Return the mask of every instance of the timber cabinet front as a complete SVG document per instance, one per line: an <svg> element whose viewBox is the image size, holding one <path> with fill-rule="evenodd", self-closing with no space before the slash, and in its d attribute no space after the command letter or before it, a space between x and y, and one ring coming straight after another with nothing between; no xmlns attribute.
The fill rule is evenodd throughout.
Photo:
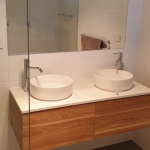
<svg viewBox="0 0 150 150"><path fill-rule="evenodd" d="M100 138L121 133L127 132L144 128L150 127L150 95L141 96L128 98L119 99L115 100L105 101L94 103L80 105L61 108L30 113L30 132L31 150L45 150L54 148L73 144ZM10 96L11 104L11 124L19 144L22 150L28 150L29 130L29 119L28 114L22 114L12 95Z"/></svg>

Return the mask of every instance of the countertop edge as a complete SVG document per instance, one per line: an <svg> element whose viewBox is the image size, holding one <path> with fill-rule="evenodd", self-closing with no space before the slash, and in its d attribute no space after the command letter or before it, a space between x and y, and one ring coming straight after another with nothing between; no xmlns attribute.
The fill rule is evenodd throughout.
<svg viewBox="0 0 150 150"><path fill-rule="evenodd" d="M35 109L31 110L30 113L38 112L39 111L43 111L55 109L61 108L74 106L87 104L99 102L107 101L111 100L115 100L119 99L128 98L140 96L149 95L150 93L150 92L146 92L148 93L145 93L141 94L143 93L139 94L134 94L130 96L129 95L127 96L121 96L117 98L110 98L112 99L108 98L95 100L90 100L86 102L87 101L82 102L82 101L77 103L67 104L65 104L61 106L62 105L58 106L48 107L47 108ZM21 110L22 114L26 114L30 112L26 111L22 111Z"/></svg>

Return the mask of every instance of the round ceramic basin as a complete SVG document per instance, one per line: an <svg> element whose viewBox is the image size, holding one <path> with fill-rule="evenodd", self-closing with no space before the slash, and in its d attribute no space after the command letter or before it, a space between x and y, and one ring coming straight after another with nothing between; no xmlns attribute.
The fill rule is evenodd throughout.
<svg viewBox="0 0 150 150"><path fill-rule="evenodd" d="M101 70L97 70L94 74L94 82L95 86L103 90L110 91L121 91L128 90L132 87L133 79L133 75L130 73L125 71L113 69L103 69Z"/></svg>
<svg viewBox="0 0 150 150"><path fill-rule="evenodd" d="M36 98L42 100L49 100L47 101L54 100L61 100L66 98L70 96L73 92L73 80L69 77L61 75L43 75L35 77L30 80L30 85L31 95Z"/></svg>

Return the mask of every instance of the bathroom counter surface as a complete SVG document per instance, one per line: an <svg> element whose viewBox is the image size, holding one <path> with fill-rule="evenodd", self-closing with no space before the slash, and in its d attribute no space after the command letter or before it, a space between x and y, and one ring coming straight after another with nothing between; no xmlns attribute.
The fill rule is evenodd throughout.
<svg viewBox="0 0 150 150"><path fill-rule="evenodd" d="M101 90L94 86L93 81L93 79L90 79L86 80L80 80L74 81L74 93L68 98L63 100L57 101L46 101L38 100L32 97L30 97L30 112L34 112L39 111L52 109L64 107L77 105L90 103L103 101L117 99L129 97L145 95L150 94L150 89L136 82L133 83L133 87L130 90L126 91L118 92L118 96L116 93L117 92L110 92ZM28 92L23 92L25 91L21 88L17 87L15 88L11 88L10 91L12 95L16 101L23 115L24 114L29 112L29 97Z"/></svg>

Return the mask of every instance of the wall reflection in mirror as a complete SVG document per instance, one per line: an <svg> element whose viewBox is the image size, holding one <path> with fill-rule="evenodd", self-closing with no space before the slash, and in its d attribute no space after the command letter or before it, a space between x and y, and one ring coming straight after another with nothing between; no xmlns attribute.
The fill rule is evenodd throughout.
<svg viewBox="0 0 150 150"><path fill-rule="evenodd" d="M81 51L92 50L100 50L119 49L125 47L126 29L127 20L128 0L29 0L29 21L30 25L29 29L30 33L29 40L30 49L30 53L40 53L63 52ZM10 55L20 54L24 54L27 50L27 6L25 0L7 0L8 41Z"/></svg>

